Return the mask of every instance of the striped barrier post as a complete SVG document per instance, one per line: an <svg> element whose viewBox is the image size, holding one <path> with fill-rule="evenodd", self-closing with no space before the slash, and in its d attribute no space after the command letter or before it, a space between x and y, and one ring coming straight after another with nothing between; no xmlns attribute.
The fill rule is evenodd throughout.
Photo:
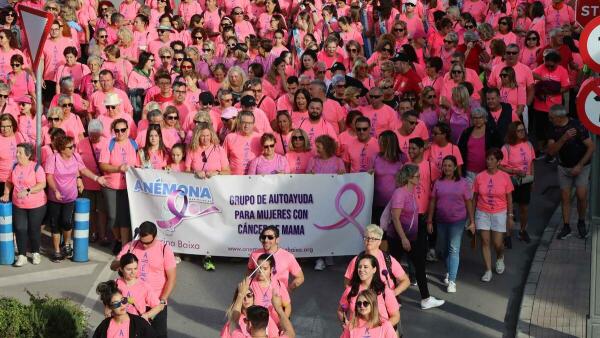
<svg viewBox="0 0 600 338"><path fill-rule="evenodd" d="M12 203L8 202L9 203L0 203L0 264L5 265L9 265L13 264L15 259L14 252L14 246L12 224Z"/></svg>
<svg viewBox="0 0 600 338"><path fill-rule="evenodd" d="M74 218L75 222L74 226L73 237L74 244L73 247L74 251L72 260L76 262L88 262L89 228L90 199L85 198L78 198L75 203L75 214Z"/></svg>

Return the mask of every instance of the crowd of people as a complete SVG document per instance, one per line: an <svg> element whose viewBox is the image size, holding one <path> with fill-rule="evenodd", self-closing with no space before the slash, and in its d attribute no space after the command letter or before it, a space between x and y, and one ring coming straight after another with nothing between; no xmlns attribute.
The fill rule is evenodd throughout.
<svg viewBox="0 0 600 338"><path fill-rule="evenodd" d="M430 295L426 275L427 261L445 260L447 292L456 292L463 229L480 238L483 261L481 281L488 282L507 268L503 250L512 248L513 230L521 241L530 242L527 223L536 159L558 164L564 223L558 239L570 236L570 193L576 190L579 237L587 237L585 216L593 141L574 113L574 99L582 82L592 79L579 54L579 26L575 21L572 1L470 0L293 0L183 0L175 7L173 0L123 1L117 8L109 1L81 0L10 0L0 15L0 201L13 203L13 224L18 253L14 266L28 264L27 251L33 264L40 264L40 229L43 224L52 234L51 260L58 263L71 256L74 203L79 194L91 200L90 241L113 246L121 279L98 288L111 320L103 324L109 337L119 330L148 330L144 321L151 319L158 332L166 332L166 301L175 283L174 267L178 259L167 245L153 245L157 230L146 224L133 242L125 174L132 167L193 173L200 180L219 175L333 174L368 172L374 175L373 223L364 234L365 250L349 265L338 315L348 337L379 332L381 337L392 337L401 331L398 298L411 282L418 284L424 310L444 304ZM239 283L223 336L295 335L288 318L292 310L289 292L303 283L303 274L293 255L278 247L278 229L265 227L260 237L265 249L250 256L249 279ZM31 59L23 53L26 39L17 19L19 5L39 8L55 15L43 52L43 97L37 97ZM150 264L150 273L162 274L146 291L126 291L148 278L137 265ZM325 257L316 259L315 270L324 270L333 262ZM158 262L137 255L151 248ZM206 270L216 269L209 256L202 263ZM378 249L383 239L389 244L389 254ZM128 293L144 302L127 304ZM398 262L405 256L408 266L406 273ZM36 119L41 118L41 135L37 135ZM44 113L37 113L37 103L41 101Z"/></svg>

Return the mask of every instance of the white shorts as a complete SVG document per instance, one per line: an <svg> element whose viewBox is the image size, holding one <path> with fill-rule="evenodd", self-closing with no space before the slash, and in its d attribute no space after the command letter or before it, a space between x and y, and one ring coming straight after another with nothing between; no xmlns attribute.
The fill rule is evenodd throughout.
<svg viewBox="0 0 600 338"><path fill-rule="evenodd" d="M506 211L495 213L488 213L477 209L475 213L475 222L477 230L489 230L497 232L506 233L506 227L507 215Z"/></svg>

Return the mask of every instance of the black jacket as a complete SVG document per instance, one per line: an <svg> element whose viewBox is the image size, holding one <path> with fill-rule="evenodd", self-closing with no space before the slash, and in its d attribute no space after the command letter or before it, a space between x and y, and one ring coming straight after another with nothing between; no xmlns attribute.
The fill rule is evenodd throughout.
<svg viewBox="0 0 600 338"><path fill-rule="evenodd" d="M501 103L502 108L501 113L497 122L494 119L490 114L487 121L488 126L492 128L496 131L498 137L502 142L505 138L508 130L508 127L512 121L512 108L510 104L505 103Z"/></svg>
<svg viewBox="0 0 600 338"><path fill-rule="evenodd" d="M130 319L129 332L129 338L157 338L156 334L154 330L146 320L139 316L135 315L129 314ZM102 321L96 329L94 333L93 338L106 338L109 325L111 318L107 318Z"/></svg>
<svg viewBox="0 0 600 338"><path fill-rule="evenodd" d="M463 131L459 139L458 144L459 149L465 165L462 171L462 175L466 177L466 166L468 154L468 141L475 127L471 126ZM486 123L485 132L485 150L495 147L500 148L503 144L496 131L488 125Z"/></svg>

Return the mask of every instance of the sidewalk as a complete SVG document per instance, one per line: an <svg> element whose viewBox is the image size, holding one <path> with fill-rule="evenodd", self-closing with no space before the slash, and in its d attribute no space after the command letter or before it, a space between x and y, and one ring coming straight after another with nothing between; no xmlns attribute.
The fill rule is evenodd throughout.
<svg viewBox="0 0 600 338"><path fill-rule="evenodd" d="M571 220L573 235L565 240L557 240L556 236L562 224L562 213L559 206L545 230L531 266L525 287L521 307L517 333L517 337L586 337L586 320L589 310L591 250L591 236L584 240L577 237L576 218ZM576 209L571 214L576 216Z"/></svg>

